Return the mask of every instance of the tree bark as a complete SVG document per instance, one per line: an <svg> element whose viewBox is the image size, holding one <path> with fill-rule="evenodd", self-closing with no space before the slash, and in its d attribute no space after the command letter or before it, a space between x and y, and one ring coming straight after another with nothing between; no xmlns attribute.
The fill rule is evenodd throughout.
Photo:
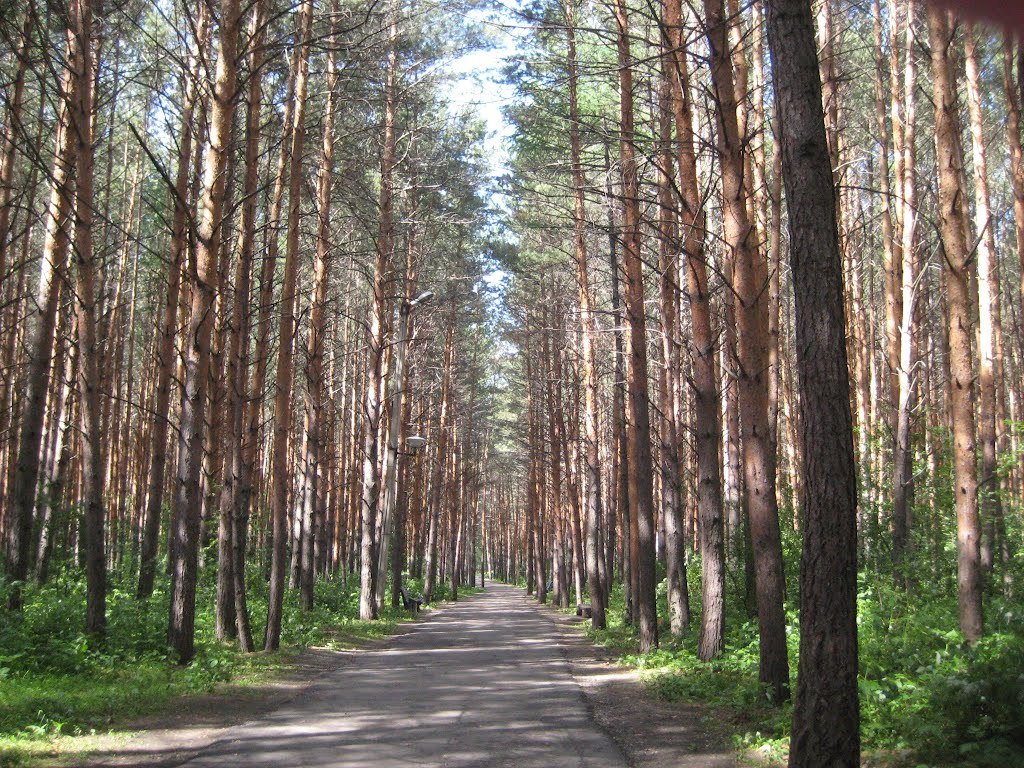
<svg viewBox="0 0 1024 768"><path fill-rule="evenodd" d="M723 534L722 479L719 463L722 439L719 417L721 401L716 381L716 338L712 325L705 246L707 218L701 197L692 137L694 133L689 77L683 31L681 2L668 0L665 4L665 21L673 54L674 76L671 80L675 108L676 136L683 242L686 298L690 312L690 345L694 422L693 426L697 476L697 532L700 554L701 614L697 655L705 661L721 653L724 638L725 602L725 548Z"/></svg>
<svg viewBox="0 0 1024 768"><path fill-rule="evenodd" d="M291 128L288 217L284 278L280 303L281 310L275 395L272 458L273 495L271 501L271 516L273 528L273 542L267 622L264 641L265 651L277 650L280 641L287 560L288 477L290 472L289 449L292 418L291 405L294 376L294 354L296 329L297 277L299 262L299 216L302 191L302 161L305 133L305 110L308 87L308 66L313 8L311 0L303 0L297 12L296 26L295 93Z"/></svg>
<svg viewBox="0 0 1024 768"><path fill-rule="evenodd" d="M733 289L737 300L739 387L742 430L743 474L753 550L760 635L760 680L771 687L775 700L782 701L789 697L789 673L783 604L785 592L775 479L775 455L769 441L767 371L767 335L766 268L756 251L746 203L741 135L738 127L735 91L727 43L727 27L721 0L703 0L707 17L713 85L717 102L718 152L722 170L725 246L733 255L734 271Z"/></svg>
<svg viewBox="0 0 1024 768"><path fill-rule="evenodd" d="M958 598L961 630L968 643L974 644L982 636L983 624L977 472L976 467L976 429L974 409L974 376L972 341L974 309L971 294L973 256L968 245L964 206L963 167L955 76L951 60L953 36L946 11L929 5L928 25L934 93L936 144L939 184L938 188L939 226L944 255L943 266L947 290L950 375L949 391L953 439L953 473L957 528L958 575Z"/></svg>
<svg viewBox="0 0 1024 768"><path fill-rule="evenodd" d="M641 653L657 648L658 640L655 595L655 537L653 483L653 465L651 453L643 270L640 243L640 222L638 178L634 145L635 137L632 90L633 84L628 11L624 0L616 0L614 7L616 21L619 70L620 137L623 207L623 268L625 280L624 302L627 322L626 423L629 476L629 506L632 530L636 539L631 541L631 554L637 573L636 593L633 597L637 608Z"/></svg>
<svg viewBox="0 0 1024 768"><path fill-rule="evenodd" d="M29 61L28 49L34 25L35 10L30 8L25 11L22 29L14 55L17 61L10 93L3 135L0 139L0 279L7 278L8 237L10 233L16 152L18 145L18 127L22 121L22 109L26 77Z"/></svg>
<svg viewBox="0 0 1024 768"><path fill-rule="evenodd" d="M901 210L901 296L900 351L898 377L897 429L895 434L893 508L891 524L893 540L893 565L897 578L902 580L906 577L904 560L908 542L913 493L911 430L911 416L914 406L914 386L913 371L916 354L914 333L917 281L916 248L915 244L917 212L916 177L916 99L915 94L917 66L914 46L916 6L915 0L909 0L906 6L905 34L906 46L904 76L904 92L901 175L899 182Z"/></svg>
<svg viewBox="0 0 1024 768"><path fill-rule="evenodd" d="M978 434L981 445L979 488L986 534L982 550L983 567L990 570L994 564L995 551L1000 549L998 532L1002 518L1000 483L997 473L997 448L1001 430L997 414L999 378L997 372L1001 355L997 354L997 338L1001 318L999 272L997 267L994 224L992 220L985 141L976 32L972 24L965 29L965 52L973 168L977 245L979 400L980 400Z"/></svg>
<svg viewBox="0 0 1024 768"><path fill-rule="evenodd" d="M210 143L206 158L197 242L197 253L187 338L184 386L178 456L176 499L178 513L174 532L170 616L168 641L180 664L189 663L194 654L195 608L200 518L202 501L200 479L203 461L204 423L211 357L211 342L213 327L213 305L218 289L218 266L224 220L225 179L230 149L237 85L237 67L236 56L240 9L240 0L222 0L220 7L220 41L210 118Z"/></svg>
<svg viewBox="0 0 1024 768"><path fill-rule="evenodd" d="M323 440L326 427L321 416L324 406L324 377L323 366L327 295L330 273L330 228L332 177L334 169L334 95L337 85L336 57L332 45L328 52L323 123L321 164L317 180L317 230L313 278L313 290L307 343L306 386L304 401L303 473L301 507L302 524L300 583L300 605L306 612L313 608L313 590L315 577L314 550L315 534L323 523L317 519L319 476L324 472L325 456Z"/></svg>
<svg viewBox="0 0 1024 768"><path fill-rule="evenodd" d="M704 239L706 227L706 217L701 196L693 139L694 133L688 68L680 0L665 0L664 19L672 55L673 75L670 80L673 95L678 167L685 280L685 296L690 310L692 388L694 399L694 438L697 468L698 535L702 569L702 608L698 656L709 661L720 653L724 640L724 600L725 578L722 489L719 457L721 448L720 397L716 381L716 339L712 326Z"/></svg>
<svg viewBox="0 0 1024 768"><path fill-rule="evenodd" d="M193 148L192 115L197 101L199 51L207 50L208 16L201 4L196 25L196 53L190 59L189 67L183 74L182 117L178 161L174 191L174 210L171 226L171 243L164 302L157 347L157 371L156 396L153 410L151 440L151 461L141 544L139 581L136 594L139 599L147 599L153 591L165 486L172 377L175 369L175 342L177 327L182 268L189 245L186 228L189 215L189 186Z"/></svg>
<svg viewBox="0 0 1024 768"><path fill-rule="evenodd" d="M77 40L73 62L77 84L73 91L77 97L72 110L71 126L77 142L75 230L75 245L77 310L79 390L79 414L82 430L80 446L81 453L83 524L86 572L86 633L102 640L106 630L106 575L104 485L105 471L101 414L100 342L97 335L96 265L93 247L93 92L94 72L93 13L92 0L75 0L70 7L72 22L70 30Z"/></svg>
<svg viewBox="0 0 1024 768"><path fill-rule="evenodd" d="M383 109L384 113L381 162L380 215L373 278L373 299L368 326L368 377L363 406L363 478L361 514L362 529L359 612L362 620L377 619L380 607L376 599L377 560L382 549L377 530L381 492L380 443L379 435L383 409L386 331L389 309L388 286L391 281L395 246L393 213L394 203L394 172L396 161L396 145L395 124L397 105L396 81L397 73L397 19L392 18L389 34L388 70Z"/></svg>
<svg viewBox="0 0 1024 768"><path fill-rule="evenodd" d="M451 395L454 360L454 316L446 333L442 372L441 399L435 455L435 470L431 485L433 501L429 506L429 511L423 595L425 603L430 603L433 599L437 573L439 525L440 508L442 496L441 487L444 476L444 468L448 447L449 420L451 419Z"/></svg>
<svg viewBox="0 0 1024 768"><path fill-rule="evenodd" d="M227 390L226 409L229 415L230 430L226 437L224 481L222 489L220 513L222 532L218 554L217 631L218 638L237 637L240 649L247 654L255 650L251 629L246 590L246 554L250 501L251 463L246 459L251 450L247 441L252 439L245 429L247 408L259 409L259 403L250 403L249 378L249 338L251 330L251 291L259 169L259 155L264 25L264 2L257 0L250 20L245 139L245 168L239 226L234 300L226 368ZM234 627L227 626L233 620Z"/></svg>
<svg viewBox="0 0 1024 768"><path fill-rule="evenodd" d="M73 113L80 98L79 89L86 85L70 64L64 73L63 92L67 97L60 107L55 156L51 175L51 191L46 217L46 226L36 300L36 318L25 380L27 388L21 415L17 456L11 493L7 536L7 575L14 584L7 603L13 610L21 607L21 584L28 578L31 544L31 530L39 476L46 400L51 375L57 316L70 243L75 190L75 170L80 145L73 122ZM65 60L72 63L75 59L79 43L69 19Z"/></svg>
<svg viewBox="0 0 1024 768"><path fill-rule="evenodd" d="M663 44L662 70L658 85L658 157L657 166L659 285L661 316L661 364L659 378L661 505L664 518L664 539L670 633L680 636L690 624L689 596L686 575L686 533L682 515L685 504L679 454L681 360L679 351L680 313L678 276L679 240L677 225L679 214L675 200L672 128L674 106L671 91L672 55L666 40Z"/></svg>
<svg viewBox="0 0 1024 768"><path fill-rule="evenodd" d="M803 437L805 482L801 579L800 657L789 765L793 768L860 765L856 605L857 559L857 478L853 444L843 296L843 274L832 167L825 128L810 0L769 0L767 18L780 131L784 180L789 212L790 258L793 278L797 359L800 381L800 414Z"/></svg>

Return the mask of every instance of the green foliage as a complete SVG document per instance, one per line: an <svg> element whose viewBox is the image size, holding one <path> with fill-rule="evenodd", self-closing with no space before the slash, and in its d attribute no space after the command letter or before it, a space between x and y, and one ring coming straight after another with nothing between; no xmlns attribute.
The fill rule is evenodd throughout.
<svg viewBox="0 0 1024 768"><path fill-rule="evenodd" d="M159 579L153 596L145 602L135 599L132 584L113 581L108 592L107 635L101 643L81 632L85 606L85 582L81 572L63 572L44 587L27 589L23 612L6 614L0 625L0 765L17 765L26 742L63 735L76 735L109 728L114 721L157 711L176 695L207 692L224 682L259 681L281 665L281 655L242 655L233 644L218 643L214 634L215 571L211 566L203 571L198 593L196 623L196 657L187 667L172 661L165 639L169 606L167 579ZM401 608L385 607L378 622L359 621L357 585L335 577L317 582L313 612L300 611L295 593L286 598L281 644L287 648L312 646L345 647L392 632L397 622L410 618ZM255 566L248 575L253 628L257 633L265 621L267 583Z"/></svg>
<svg viewBox="0 0 1024 768"><path fill-rule="evenodd" d="M920 766L1024 766L1024 612L1014 600L995 595L987 604L988 634L974 647L967 646L957 629L957 594L941 580L930 581L924 568L911 593L898 587L892 579L875 574L861 576L858 606L860 669L861 734L865 751L893 758L912 756ZM792 705L774 706L759 681L757 624L734 608L727 614L725 650L719 658L705 663L696 658L697 622L681 637L671 638L664 627L659 651L638 655L635 631L623 622L624 605L621 585L614 586L607 630L588 632L593 639L622 654L622 662L640 669L655 695L671 700L691 702L710 708L715 721L731 729L738 749L756 751L759 761L778 759L786 752ZM794 688L798 657L798 631L795 612L788 612L788 632ZM699 560L694 559L689 568L691 595L699 600ZM741 595L729 594L728 606L742 606ZM730 579L731 592L736 592L743 579ZM699 602L692 606L695 617L699 616Z"/></svg>
<svg viewBox="0 0 1024 768"><path fill-rule="evenodd" d="M1024 761L1024 619L1000 599L990 602L989 633L973 648L964 643L957 627L956 593L918 587L918 594L910 595L879 578L872 586L862 586L859 599L862 734L866 745L881 748L911 748L930 760L953 761L964 755L992 749L1015 751L1018 761Z"/></svg>

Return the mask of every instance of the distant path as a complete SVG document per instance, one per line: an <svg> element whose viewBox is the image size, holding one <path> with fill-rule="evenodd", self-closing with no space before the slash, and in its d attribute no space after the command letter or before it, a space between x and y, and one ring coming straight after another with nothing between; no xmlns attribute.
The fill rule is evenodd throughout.
<svg viewBox="0 0 1024 768"><path fill-rule="evenodd" d="M557 628L518 588L492 583L485 592L465 598L378 649L361 652L357 662L332 670L303 695L258 720L228 729L221 738L181 764L189 767L276 766L384 768L498 766L513 768L626 768L626 759L616 744L592 720L580 688L571 676Z"/></svg>

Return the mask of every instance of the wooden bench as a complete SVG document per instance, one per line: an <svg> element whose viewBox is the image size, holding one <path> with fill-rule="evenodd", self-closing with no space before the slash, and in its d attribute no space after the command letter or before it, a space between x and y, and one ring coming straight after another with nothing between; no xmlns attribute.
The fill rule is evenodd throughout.
<svg viewBox="0 0 1024 768"><path fill-rule="evenodd" d="M592 618L592 605L578 604L577 606L576 615L579 617L588 618Z"/></svg>
<svg viewBox="0 0 1024 768"><path fill-rule="evenodd" d="M424 601L422 597L412 597L406 587L402 586L400 589L404 609L410 610L414 613L418 612Z"/></svg>

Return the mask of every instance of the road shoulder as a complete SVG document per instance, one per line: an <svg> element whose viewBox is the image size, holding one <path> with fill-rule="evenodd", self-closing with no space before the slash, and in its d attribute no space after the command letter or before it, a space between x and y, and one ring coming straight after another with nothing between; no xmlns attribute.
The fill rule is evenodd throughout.
<svg viewBox="0 0 1024 768"><path fill-rule="evenodd" d="M546 605L542 606L532 601L553 623L559 632L572 675L582 690L593 719L620 746L632 768L735 768L737 764L735 753L722 735L713 731L707 724L710 714L699 707L661 700L648 691L637 670L618 665L608 652L590 642L583 633L582 620Z"/></svg>

